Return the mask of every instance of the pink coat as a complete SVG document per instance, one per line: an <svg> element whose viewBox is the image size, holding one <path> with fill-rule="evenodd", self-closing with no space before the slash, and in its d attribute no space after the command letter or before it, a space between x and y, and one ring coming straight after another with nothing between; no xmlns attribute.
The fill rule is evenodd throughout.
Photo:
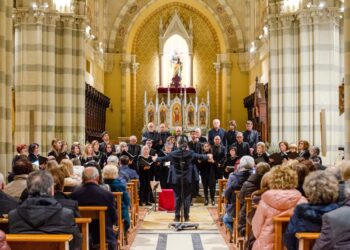
<svg viewBox="0 0 350 250"><path fill-rule="evenodd" d="M307 201L301 194L298 190L293 189L291 190L269 190L265 192L262 196L255 214L252 221L252 230L256 239L256 240L253 246L253 250L273 250L274 246L273 242L274 238L274 234L273 217L278 216L292 216L295 206L301 203L306 203Z"/></svg>

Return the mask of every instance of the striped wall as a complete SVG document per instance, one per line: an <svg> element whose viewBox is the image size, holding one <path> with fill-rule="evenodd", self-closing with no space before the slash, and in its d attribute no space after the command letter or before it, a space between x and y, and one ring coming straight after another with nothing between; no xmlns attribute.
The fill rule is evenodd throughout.
<svg viewBox="0 0 350 250"><path fill-rule="evenodd" d="M350 160L350 1L344 1L345 12L344 19L344 38L345 42L344 45L345 65L344 69L345 75L345 125L346 123L345 130L345 155L346 159Z"/></svg>
<svg viewBox="0 0 350 250"><path fill-rule="evenodd" d="M84 20L82 16L75 16L71 14L60 15L56 12L31 12L26 9L15 9L14 29L15 33L14 44L15 101L15 143L28 143L35 141L41 145L41 152L44 156L49 149L52 138L62 138L70 144L74 141L84 142L85 128L85 85L84 80L85 58L85 43L83 37Z"/></svg>
<svg viewBox="0 0 350 250"><path fill-rule="evenodd" d="M324 157L326 164L334 163L338 155L337 148L343 144L343 117L339 115L338 106L338 87L341 83L342 77L341 24L338 10L325 11L314 11L306 9L293 14L281 14L276 12L269 16L270 36L270 103L271 125L271 143L277 143L282 140L296 142L301 139L309 140L312 145L321 146L321 134L320 113L323 108L326 112L327 153ZM275 4L271 3L270 9L275 10L280 8L273 8Z"/></svg>
<svg viewBox="0 0 350 250"><path fill-rule="evenodd" d="M0 172L4 174L10 170L11 156L13 151L12 142L12 125L11 121L12 103L12 66L13 62L12 55L12 43L13 39L12 32L12 8L13 0L7 0L5 1L0 1L0 164Z"/></svg>

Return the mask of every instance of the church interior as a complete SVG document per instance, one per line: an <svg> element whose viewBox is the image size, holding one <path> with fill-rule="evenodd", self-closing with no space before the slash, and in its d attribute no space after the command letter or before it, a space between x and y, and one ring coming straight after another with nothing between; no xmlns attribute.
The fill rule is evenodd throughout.
<svg viewBox="0 0 350 250"><path fill-rule="evenodd" d="M103 250L128 249L213 249L339 249L350 249L350 239L329 236L333 226L350 231L350 223L339 219L350 214L350 123L350 0L0 0L0 249L99 249ZM26 218L37 220L35 213L49 214L48 206L57 210L54 215L34 224ZM313 220L303 215L308 208L320 216ZM54 217L57 227L40 224ZM21 217L24 210L31 215Z"/></svg>

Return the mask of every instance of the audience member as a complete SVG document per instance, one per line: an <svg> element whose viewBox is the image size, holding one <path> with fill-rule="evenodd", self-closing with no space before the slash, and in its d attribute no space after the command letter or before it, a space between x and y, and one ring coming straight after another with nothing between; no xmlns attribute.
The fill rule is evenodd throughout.
<svg viewBox="0 0 350 250"><path fill-rule="evenodd" d="M340 205L343 205L347 198L345 191L345 187L346 187L345 183L342 177L341 168L343 162L340 162L336 164L337 165L327 167L326 172L330 172L331 173L335 176L338 181L338 189L339 191L337 203Z"/></svg>
<svg viewBox="0 0 350 250"><path fill-rule="evenodd" d="M73 239L70 243L70 249L80 249L81 245L81 235L78 227L75 222L73 211L67 208L64 208L58 201L53 198L54 192L54 182L52 177L47 171L35 171L29 174L27 181L28 198L15 209L9 212L9 221L10 233L15 234L35 234L39 233L58 234L73 234Z"/></svg>
<svg viewBox="0 0 350 250"><path fill-rule="evenodd" d="M129 157L125 155L124 155L120 157L120 161L119 174L120 178L124 180L125 182L126 183L130 181L132 179L139 179L139 176L135 170L130 168L128 164L129 162Z"/></svg>
<svg viewBox="0 0 350 250"><path fill-rule="evenodd" d="M41 170L43 170L50 171L51 169L58 168L59 166L56 160L54 159L48 159L48 161L45 168ZM53 156L48 156L51 157Z"/></svg>
<svg viewBox="0 0 350 250"><path fill-rule="evenodd" d="M0 231L0 250L11 250L9 246L6 241L6 234L5 236L4 232Z"/></svg>
<svg viewBox="0 0 350 250"><path fill-rule="evenodd" d="M113 225L116 221L116 215L115 200L113 194L110 192L105 190L99 186L100 176L98 171L96 167L86 167L83 172L83 185L79 187L71 194L71 198L78 201L79 206L107 206L106 217L106 238L108 245L108 250L116 250L116 236L113 230ZM93 221L90 225L90 230L92 234L92 240L94 244L99 244L99 226L98 221Z"/></svg>
<svg viewBox="0 0 350 250"><path fill-rule="evenodd" d="M303 188L304 181L306 177L309 173L309 170L306 165L302 163L300 163L292 165L292 170L293 168L296 172L298 176L298 184L296 189L303 195L305 195ZM287 163L286 165L288 165Z"/></svg>
<svg viewBox="0 0 350 250"><path fill-rule="evenodd" d="M6 186L4 190L4 192L13 197L17 199L19 199L23 191L26 187L27 186L27 182L28 174L33 171L33 167L31 162L29 160L25 159L19 159L21 160L17 160L13 168L14 177L13 181Z"/></svg>
<svg viewBox="0 0 350 250"><path fill-rule="evenodd" d="M298 149L297 145L295 144L289 144L289 152L292 153L297 153Z"/></svg>
<svg viewBox="0 0 350 250"><path fill-rule="evenodd" d="M313 250L333 249L337 249L341 250L350 249L350 222L349 218L350 212L350 203L349 194L350 188L348 181L346 184L346 194L347 198L345 204L339 208L324 214L322 218L322 226L320 236L316 241Z"/></svg>
<svg viewBox="0 0 350 250"><path fill-rule="evenodd" d="M0 217L3 217L3 215L7 215L8 214L10 210L14 209L17 207L18 203L16 199L7 194L3 191L5 187L5 181L2 173L0 173ZM3 232L8 233L8 225L0 223L0 230L5 231Z"/></svg>
<svg viewBox="0 0 350 250"><path fill-rule="evenodd" d="M249 166L250 169L253 169L255 165L254 160L251 156L243 156L240 160L238 166L237 165L237 170L242 167L245 166ZM235 179L235 176L231 172L227 181L226 188L228 188Z"/></svg>
<svg viewBox="0 0 350 250"><path fill-rule="evenodd" d="M82 181L80 177L74 173L74 169L72 161L67 159L63 159L61 162L60 167L63 171L64 175L64 182L65 192L69 192L73 190L74 188L75 187L80 185Z"/></svg>
<svg viewBox="0 0 350 250"><path fill-rule="evenodd" d="M112 165L106 165L102 172L103 174L103 178L105 183L109 185L110 187L111 192L121 192L123 193L122 198L122 216L124 224L124 232L128 232L130 225L129 209L130 205L130 199L128 194L126 190L126 185L121 180L117 178L118 176L118 169L116 166ZM128 157L126 156L121 156L124 157Z"/></svg>
<svg viewBox="0 0 350 250"><path fill-rule="evenodd" d="M330 173L323 171L316 171L309 174L305 179L303 187L304 190L309 203L301 204L296 207L284 235L284 242L288 250L298 250L298 241L294 234L298 232L320 232L322 224L322 215L338 208L338 205L335 203L338 197L338 183L336 178Z"/></svg>
<svg viewBox="0 0 350 250"><path fill-rule="evenodd" d="M271 177L272 179L269 185L270 189L265 192L262 196L252 222L252 230L256 240L253 246L253 250L268 249L273 249L274 245L273 241L274 237L274 232L273 217L278 216L291 216L296 205L307 202L306 200L296 188L298 183L296 172L287 166L277 166L273 172Z"/></svg>

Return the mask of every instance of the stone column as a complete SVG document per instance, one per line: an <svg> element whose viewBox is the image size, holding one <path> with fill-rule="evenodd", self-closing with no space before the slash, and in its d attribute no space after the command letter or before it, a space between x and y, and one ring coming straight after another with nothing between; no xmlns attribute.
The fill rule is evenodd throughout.
<svg viewBox="0 0 350 250"><path fill-rule="evenodd" d="M232 111L231 104L231 81L232 63L227 60L227 61L223 62L222 65L222 86L223 84L222 93L222 111L223 111L221 115L222 117L222 127L224 127L227 125L228 121L232 119L231 114L231 109ZM228 59L230 55L228 53L226 59Z"/></svg>
<svg viewBox="0 0 350 250"><path fill-rule="evenodd" d="M344 19L344 54L345 58L344 63L345 85L345 94L344 98L345 102L344 104L345 110L345 129L344 127L345 135L344 143L345 147L345 159L350 160L350 1L344 1L344 8L345 12Z"/></svg>
<svg viewBox="0 0 350 250"><path fill-rule="evenodd" d="M121 94L121 126L122 136L125 136L129 134L130 128L131 117L130 110L127 109L130 107L130 102L127 100L130 100L130 94L128 90L130 90L131 80L131 76L130 72L131 68L131 55L124 55L123 57L123 61L120 63L122 75ZM126 106L129 105L129 107Z"/></svg>
<svg viewBox="0 0 350 250"><path fill-rule="evenodd" d="M137 72L139 67L139 63L136 63L136 57L135 55L132 65L131 63L132 75L132 111L132 121L130 122L134 122L137 118L136 109L137 102L136 101L137 81Z"/></svg>
<svg viewBox="0 0 350 250"><path fill-rule="evenodd" d="M214 62L214 66L216 74L215 91L215 116L218 117L219 117L219 79L220 75L219 75L221 67L221 63L220 62L216 62L215 64Z"/></svg>

